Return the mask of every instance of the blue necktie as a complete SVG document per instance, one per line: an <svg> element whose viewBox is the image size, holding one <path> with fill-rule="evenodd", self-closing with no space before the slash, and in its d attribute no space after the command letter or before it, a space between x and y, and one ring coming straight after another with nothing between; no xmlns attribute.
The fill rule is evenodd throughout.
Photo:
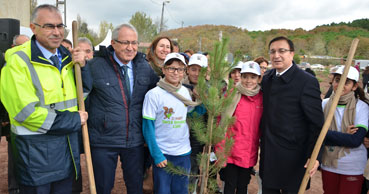
<svg viewBox="0 0 369 194"><path fill-rule="evenodd" d="M129 94L129 96L131 96L130 85L130 81L128 73L128 68L127 70L128 66L127 65L123 65L122 67L124 75L125 84L127 88L127 90Z"/></svg>
<svg viewBox="0 0 369 194"><path fill-rule="evenodd" d="M50 59L53 63L55 67L57 67L59 71L61 70L58 56L56 55L54 55L50 57Z"/></svg>

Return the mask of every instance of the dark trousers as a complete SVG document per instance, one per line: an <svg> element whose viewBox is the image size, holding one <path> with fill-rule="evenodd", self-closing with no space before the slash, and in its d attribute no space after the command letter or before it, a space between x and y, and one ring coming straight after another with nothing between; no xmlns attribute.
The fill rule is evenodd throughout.
<svg viewBox="0 0 369 194"><path fill-rule="evenodd" d="M74 175L69 175L71 176L67 178L59 181L57 181L39 186L30 186L20 185L20 194L71 194L72 192L72 184L74 177Z"/></svg>
<svg viewBox="0 0 369 194"><path fill-rule="evenodd" d="M72 194L77 194L81 193L83 189L82 184L82 169L81 172L77 180L76 179L76 178L73 179L72 188Z"/></svg>
<svg viewBox="0 0 369 194"><path fill-rule="evenodd" d="M153 164L153 172L154 186L154 190L155 194L188 194L188 185L189 181L188 176L180 175L174 175L169 173L164 169L166 168L160 168ZM167 161L171 162L174 166L181 167L187 171L187 173L189 173L191 168L190 155L181 156L177 156L163 155L166 157Z"/></svg>
<svg viewBox="0 0 369 194"><path fill-rule="evenodd" d="M204 145L200 144L200 142L198 142L192 132L191 132L190 136L191 150L190 158L191 162L191 174L199 174L199 165L197 160L198 156L198 154L202 153ZM193 186L193 189L195 189L195 185L196 181L198 178L194 176L190 176L189 180L189 184ZM190 193L193 193L193 190L190 190Z"/></svg>
<svg viewBox="0 0 369 194"><path fill-rule="evenodd" d="M144 156L143 145L138 147L130 148L113 148L91 147L91 153L93 165L95 179L97 192L99 194L110 194L114 186L116 168L119 155L122 166L125 184L127 188L127 193L132 194L142 194L143 172L143 166Z"/></svg>
<svg viewBox="0 0 369 194"><path fill-rule="evenodd" d="M275 189L265 188L263 185L262 189L262 193L265 194L296 194L299 192L284 191L286 190Z"/></svg>
<svg viewBox="0 0 369 194"><path fill-rule="evenodd" d="M235 194L233 193L240 194L247 194L247 189L250 182L251 177L251 173L252 167L250 168L243 168L233 164L228 163L226 167L222 169L220 173L221 175L222 181L223 179L225 183L224 190L224 194Z"/></svg>
<svg viewBox="0 0 369 194"><path fill-rule="evenodd" d="M9 138L8 143L8 188L9 194L15 194L19 193L19 186L16 179L15 174L15 170L12 147L10 140Z"/></svg>

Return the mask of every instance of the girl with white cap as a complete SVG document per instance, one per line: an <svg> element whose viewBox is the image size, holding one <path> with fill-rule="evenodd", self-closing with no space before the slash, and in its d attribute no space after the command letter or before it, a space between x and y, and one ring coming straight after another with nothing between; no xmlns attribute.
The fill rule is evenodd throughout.
<svg viewBox="0 0 369 194"><path fill-rule="evenodd" d="M368 120L369 108L365 101L365 96L362 89L358 84L359 78L359 73L355 68L350 67L346 82L341 95L330 127L326 136L325 145L323 149L322 162L321 167L322 171L323 189L325 194L342 194L340 193L360 194L364 179L363 175L367 159L367 153L366 149L362 143L368 129ZM325 118L326 118L336 92L344 67L342 66L337 69L333 74L333 94L328 98L323 100L322 105Z"/></svg>
<svg viewBox="0 0 369 194"><path fill-rule="evenodd" d="M226 134L227 138L233 138L234 142L230 155L227 159L227 166L220 171L221 177L225 182L224 194L234 194L236 190L238 194L247 194L247 187L251 178L250 174L253 167L257 162L259 142L260 135L259 126L263 110L262 99L262 94L258 82L261 75L259 66L256 62L250 61L243 64L241 68L241 78L240 82L236 84L237 91L232 103L222 114L222 119L226 116L235 116L235 123L229 128Z"/></svg>

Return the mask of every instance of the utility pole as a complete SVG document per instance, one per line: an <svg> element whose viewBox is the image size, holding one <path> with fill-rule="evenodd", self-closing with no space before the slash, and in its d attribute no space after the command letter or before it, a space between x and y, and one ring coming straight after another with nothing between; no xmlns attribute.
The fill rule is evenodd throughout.
<svg viewBox="0 0 369 194"><path fill-rule="evenodd" d="M56 0L56 6L59 10L59 5L64 5L64 10L63 8L64 16L64 24L66 25L67 24L66 17L66 0L61 1L63 0Z"/></svg>
<svg viewBox="0 0 369 194"><path fill-rule="evenodd" d="M202 37L200 35L199 40L199 52L202 52Z"/></svg>
<svg viewBox="0 0 369 194"><path fill-rule="evenodd" d="M163 1L162 7L161 20L160 24L159 33L162 32L163 28L164 13L164 11L165 3L169 3L171 1L168 0L164 0L166 1Z"/></svg>

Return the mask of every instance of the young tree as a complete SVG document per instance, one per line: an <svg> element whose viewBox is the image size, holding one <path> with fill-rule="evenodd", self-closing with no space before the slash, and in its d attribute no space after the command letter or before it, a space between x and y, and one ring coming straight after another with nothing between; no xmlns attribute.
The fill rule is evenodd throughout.
<svg viewBox="0 0 369 194"><path fill-rule="evenodd" d="M104 20L100 22L99 27L99 34L98 41L96 42L100 42L104 40L108 32L108 30L113 30L114 28L112 23L108 23L108 22Z"/></svg>
<svg viewBox="0 0 369 194"><path fill-rule="evenodd" d="M200 166L200 194L207 194L215 188L216 181L211 178L214 175L223 167L230 152L233 141L232 138L224 138L229 125L233 123L234 119L226 115L222 115L223 119L219 123L219 117L231 103L236 92L232 81L226 86L225 78L231 70L232 65L226 62L225 58L228 52L227 47L228 39L223 39L222 42L217 42L213 51L210 55L209 67L211 71L202 70L196 90L200 99L207 111L207 123L204 123L203 119L194 119L190 124L195 133L196 138L205 145L203 153L198 158ZM221 148L216 151L217 161L211 165L210 159L212 150L213 151L215 146L221 144L222 144ZM209 80L205 79L207 73L211 75ZM236 59L234 65L239 61ZM226 87L226 93L224 91ZM225 97L225 93L228 95Z"/></svg>
<svg viewBox="0 0 369 194"><path fill-rule="evenodd" d="M136 12L131 18L129 22L131 24L136 28L138 34L139 40L139 41L146 42L150 42L157 34L157 26L153 23L152 19L143 12Z"/></svg>

